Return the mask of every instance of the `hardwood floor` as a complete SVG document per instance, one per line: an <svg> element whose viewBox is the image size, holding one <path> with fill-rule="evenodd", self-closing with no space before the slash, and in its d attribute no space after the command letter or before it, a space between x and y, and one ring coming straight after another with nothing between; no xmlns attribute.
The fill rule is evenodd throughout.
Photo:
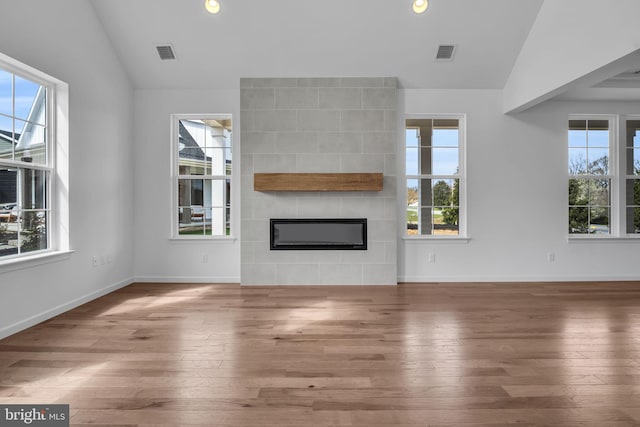
<svg viewBox="0 0 640 427"><path fill-rule="evenodd" d="M39 403L70 403L72 425L111 426L471 426L588 426L609 427L640 426L640 282L600 283L428 284L405 284L394 287L241 287L237 285L172 284L134 284L25 331L0 341L0 404Z"/></svg>

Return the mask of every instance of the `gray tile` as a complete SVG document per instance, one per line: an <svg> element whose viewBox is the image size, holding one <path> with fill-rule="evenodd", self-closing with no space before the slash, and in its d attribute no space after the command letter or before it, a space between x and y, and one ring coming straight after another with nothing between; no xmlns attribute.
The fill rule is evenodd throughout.
<svg viewBox="0 0 640 427"><path fill-rule="evenodd" d="M375 219L384 219L384 213L385 199L381 197L372 196L363 198L360 197L356 198L345 197L342 199L341 210L342 217L364 217L370 220Z"/></svg>
<svg viewBox="0 0 640 427"><path fill-rule="evenodd" d="M257 110L253 112L253 125L252 129L258 131L292 131L296 130L297 124L297 115L295 110Z"/></svg>
<svg viewBox="0 0 640 427"><path fill-rule="evenodd" d="M253 119L254 115L252 110L241 110L240 115L240 119L239 121L241 133L245 131L251 131L253 128Z"/></svg>
<svg viewBox="0 0 640 427"><path fill-rule="evenodd" d="M396 264L397 262L397 250L396 241L392 241L390 242L385 242L385 264Z"/></svg>
<svg viewBox="0 0 640 427"><path fill-rule="evenodd" d="M284 155L280 154L265 154L263 155L254 155L254 159L253 161L255 173L291 173L297 171L296 162L296 155L292 154L288 154Z"/></svg>
<svg viewBox="0 0 640 427"><path fill-rule="evenodd" d="M298 78L254 78L253 87L274 87L272 88L279 87L296 87Z"/></svg>
<svg viewBox="0 0 640 427"><path fill-rule="evenodd" d="M324 109L358 109L362 108L362 89L358 88L323 88L319 90L319 108Z"/></svg>
<svg viewBox="0 0 640 427"><path fill-rule="evenodd" d="M318 265L316 264L275 264L276 270L276 284L289 285L319 284Z"/></svg>
<svg viewBox="0 0 640 427"><path fill-rule="evenodd" d="M342 78L341 83L341 87L383 87L385 82L385 78L369 77L362 78L360 77L345 77L347 78Z"/></svg>
<svg viewBox="0 0 640 427"><path fill-rule="evenodd" d="M396 153L397 149L397 138L398 136L396 132L369 132L363 134L363 153Z"/></svg>
<svg viewBox="0 0 640 427"><path fill-rule="evenodd" d="M340 198L334 198L330 199L320 196L314 197L298 197L297 203L298 205L298 218L335 218L340 217L341 207L341 203Z"/></svg>
<svg viewBox="0 0 640 427"><path fill-rule="evenodd" d="M341 172L354 173L379 173L384 172L384 154L342 154ZM255 166L255 159L254 164Z"/></svg>
<svg viewBox="0 0 640 427"><path fill-rule="evenodd" d="M250 178L252 179L253 171L253 155L251 154L244 154L242 155L241 156L241 175L246 175Z"/></svg>
<svg viewBox="0 0 640 427"><path fill-rule="evenodd" d="M396 110L397 106L397 94L395 88L364 88L363 90L363 104L362 102L363 109L381 109Z"/></svg>
<svg viewBox="0 0 640 427"><path fill-rule="evenodd" d="M283 218L292 218L297 216L298 210L297 199L293 193L268 192L260 193L255 194L255 203L253 207L253 217L257 219Z"/></svg>
<svg viewBox="0 0 640 427"><path fill-rule="evenodd" d="M256 132L246 131L241 133L241 138L242 154L268 153L275 153L275 134L268 132Z"/></svg>
<svg viewBox="0 0 640 427"><path fill-rule="evenodd" d="M318 266L319 272L319 280L321 284L336 285L346 285L363 284L363 266L359 264L338 264L330 265L322 264Z"/></svg>
<svg viewBox="0 0 640 427"><path fill-rule="evenodd" d="M341 155L337 154L297 154L297 168L298 172L307 173L327 173L340 172L341 162Z"/></svg>
<svg viewBox="0 0 640 427"><path fill-rule="evenodd" d="M367 229L368 237L369 241L390 241L396 239L396 222L391 220L379 220L375 219L373 220L369 220L367 224Z"/></svg>
<svg viewBox="0 0 640 427"><path fill-rule="evenodd" d="M243 219L241 222L241 230L243 242L269 241L269 222L268 218L262 218L258 219Z"/></svg>
<svg viewBox="0 0 640 427"><path fill-rule="evenodd" d="M299 78L297 82L298 87L316 87L320 88L325 87L339 87L342 79L338 78L327 77L325 78Z"/></svg>
<svg viewBox="0 0 640 427"><path fill-rule="evenodd" d="M385 119L385 129L389 131L394 131L398 129L398 119L399 121L398 115L396 110L386 110L384 111Z"/></svg>
<svg viewBox="0 0 640 427"><path fill-rule="evenodd" d="M298 114L298 129L305 131L340 131L340 113L336 111L312 110L300 110Z"/></svg>
<svg viewBox="0 0 640 427"><path fill-rule="evenodd" d="M385 130L385 116L383 110L346 110L341 112L341 131L358 131L362 132L381 131Z"/></svg>
<svg viewBox="0 0 640 427"><path fill-rule="evenodd" d="M241 110L266 109L274 109L276 104L275 89L271 88L246 88L240 90L240 102Z"/></svg>
<svg viewBox="0 0 640 427"><path fill-rule="evenodd" d="M241 284L246 285L271 285L276 284L275 279L275 264L255 264L243 263L241 266Z"/></svg>
<svg viewBox="0 0 640 427"><path fill-rule="evenodd" d="M398 81L397 77L385 77L384 80L384 86L386 87L390 87L397 88L398 86Z"/></svg>
<svg viewBox="0 0 640 427"><path fill-rule="evenodd" d="M396 176L397 159L395 154L385 154L384 167L384 175L387 176Z"/></svg>
<svg viewBox="0 0 640 427"><path fill-rule="evenodd" d="M392 285L397 284L397 271L396 264L370 264L366 265L363 265L364 284L375 284Z"/></svg>
<svg viewBox="0 0 640 427"><path fill-rule="evenodd" d="M297 88L280 88L276 89L276 107L279 109L309 109L318 107L318 88Z"/></svg>
<svg viewBox="0 0 640 427"><path fill-rule="evenodd" d="M318 264L336 264L340 263L340 251L329 250L325 251L311 251L302 250L296 251L298 263L305 264L313 263Z"/></svg>
<svg viewBox="0 0 640 427"><path fill-rule="evenodd" d="M242 242L241 245L241 264L253 264L254 262L253 254L254 248L254 242Z"/></svg>
<svg viewBox="0 0 640 427"><path fill-rule="evenodd" d="M340 133L330 132L328 133L320 133L318 136L318 151L321 153L362 153L362 134L353 132L349 133Z"/></svg>
<svg viewBox="0 0 640 427"><path fill-rule="evenodd" d="M318 153L318 134L314 132L293 132L281 133L283 132L275 134L276 144L276 152L284 154L291 153Z"/></svg>
<svg viewBox="0 0 640 427"><path fill-rule="evenodd" d="M342 251L341 262L344 263L373 264L378 264L385 263L385 242L368 242L367 249L366 251L354 250Z"/></svg>
<svg viewBox="0 0 640 427"><path fill-rule="evenodd" d="M265 263L269 264L284 263L297 263L297 257L292 251L270 250L268 241L264 242L256 242L254 245L254 259L257 264Z"/></svg>
<svg viewBox="0 0 640 427"><path fill-rule="evenodd" d="M253 78L240 78L240 88L248 88L253 87Z"/></svg>

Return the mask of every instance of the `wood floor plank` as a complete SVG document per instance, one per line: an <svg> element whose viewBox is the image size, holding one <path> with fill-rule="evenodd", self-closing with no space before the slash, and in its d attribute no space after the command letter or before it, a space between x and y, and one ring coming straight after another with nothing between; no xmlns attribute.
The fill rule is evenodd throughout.
<svg viewBox="0 0 640 427"><path fill-rule="evenodd" d="M275 426L318 427L329 426L406 427L485 426L640 427L640 282L577 282L573 283L446 283L351 287L242 287L236 284L133 284L8 338L0 341L0 404L69 403L70 407L73 426L167 427L172 426Z"/></svg>

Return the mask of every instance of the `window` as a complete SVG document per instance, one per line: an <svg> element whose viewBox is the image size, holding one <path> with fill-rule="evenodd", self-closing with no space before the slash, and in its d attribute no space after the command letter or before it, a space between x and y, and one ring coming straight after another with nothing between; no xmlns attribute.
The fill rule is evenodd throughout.
<svg viewBox="0 0 640 427"><path fill-rule="evenodd" d="M626 230L627 234L640 234L640 118L629 118L626 120L625 133L625 142L624 147L626 160L625 175L625 192L626 210L625 214Z"/></svg>
<svg viewBox="0 0 640 427"><path fill-rule="evenodd" d="M231 190L232 168L232 123L230 115L208 115L204 116L174 116L173 121L173 144L174 206L173 237L196 238L231 235Z"/></svg>
<svg viewBox="0 0 640 427"><path fill-rule="evenodd" d="M569 153L568 157L569 161L568 167L569 177L568 187L569 209L569 234L611 234L612 230L612 198L612 190L613 176L611 172L612 144L612 128L613 120L609 118L571 118L569 122L568 145Z"/></svg>
<svg viewBox="0 0 640 427"><path fill-rule="evenodd" d="M405 123L405 167L407 187L406 199L406 235L440 237L465 235L464 224L464 157L463 116L434 116L432 117L408 118Z"/></svg>
<svg viewBox="0 0 640 427"><path fill-rule="evenodd" d="M54 84L31 75L26 66L19 68L13 60L11 64L0 61L0 261L32 254L52 248L51 226L52 222L52 210L51 185L54 175L54 165L52 149L53 121L53 109L49 103L54 95Z"/></svg>

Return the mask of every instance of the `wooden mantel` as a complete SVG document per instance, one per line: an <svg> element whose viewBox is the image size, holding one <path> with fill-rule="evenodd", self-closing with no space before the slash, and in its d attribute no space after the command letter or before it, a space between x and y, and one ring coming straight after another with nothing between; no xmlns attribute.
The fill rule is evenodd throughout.
<svg viewBox="0 0 640 427"><path fill-rule="evenodd" d="M274 191L320 192L325 191L381 191L383 188L383 173L254 173L254 190L263 192Z"/></svg>

